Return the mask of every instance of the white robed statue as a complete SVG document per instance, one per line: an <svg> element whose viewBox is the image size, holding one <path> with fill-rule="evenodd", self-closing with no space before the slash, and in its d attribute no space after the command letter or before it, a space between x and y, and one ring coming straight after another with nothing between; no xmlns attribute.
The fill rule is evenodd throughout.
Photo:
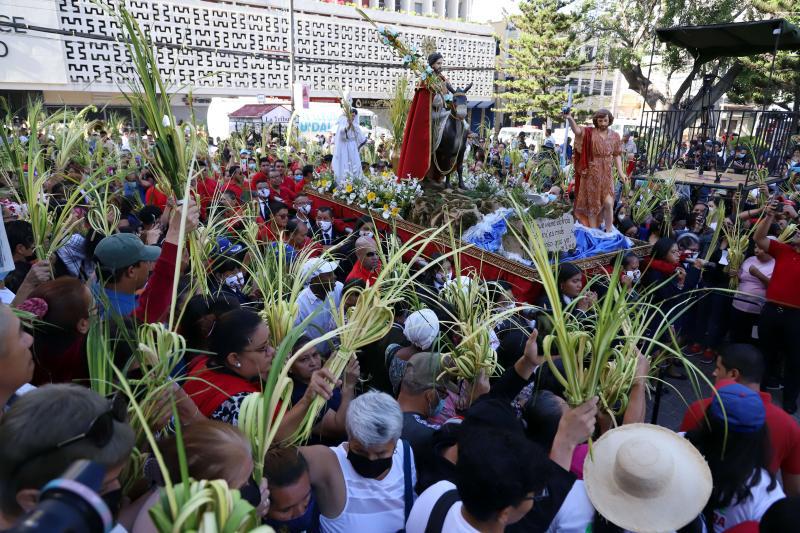
<svg viewBox="0 0 800 533"><path fill-rule="evenodd" d="M347 105L338 121L336 134L334 140L334 151L332 165L333 174L337 184L341 184L348 176L358 177L363 176L359 148L368 140L358 124L357 109Z"/></svg>

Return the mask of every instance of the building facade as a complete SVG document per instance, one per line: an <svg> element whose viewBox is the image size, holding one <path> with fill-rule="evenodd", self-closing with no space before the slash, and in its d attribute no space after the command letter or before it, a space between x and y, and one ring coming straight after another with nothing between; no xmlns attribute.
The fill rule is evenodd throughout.
<svg viewBox="0 0 800 533"><path fill-rule="evenodd" d="M153 42L162 75L176 93L174 108L185 108L185 96L190 90L199 108L215 97L263 96L269 98L290 98L290 17L288 0L250 0L246 2L223 2L203 0L105 0L106 10L91 0L0 0L0 92L39 91L47 105L126 105L122 92L133 80L133 72L120 28L113 14L113 8L123 1ZM336 97L336 86L350 91L353 98L383 100L391 97L397 76L409 75L391 49L381 43L374 28L360 17L353 7L312 0L294 0L294 80L308 85L312 100ZM494 39L490 27L454 20L401 13L417 11L418 3L422 13L449 13L469 15L470 0L376 2L369 0L368 5L383 9L366 10L378 24L396 29L406 42L421 48L424 39L432 39L454 68L446 73L454 85L474 84L469 97L489 102L493 94Z"/></svg>

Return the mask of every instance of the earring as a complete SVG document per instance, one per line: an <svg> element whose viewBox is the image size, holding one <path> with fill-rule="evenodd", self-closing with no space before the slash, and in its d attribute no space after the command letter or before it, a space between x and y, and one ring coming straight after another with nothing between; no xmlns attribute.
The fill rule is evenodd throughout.
<svg viewBox="0 0 800 533"><path fill-rule="evenodd" d="M241 368L241 363L237 361L235 365L236 368Z"/></svg>

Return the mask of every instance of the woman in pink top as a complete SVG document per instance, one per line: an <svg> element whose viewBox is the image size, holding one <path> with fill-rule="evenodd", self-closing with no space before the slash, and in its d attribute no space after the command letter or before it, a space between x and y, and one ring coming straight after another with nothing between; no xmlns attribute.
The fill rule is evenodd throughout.
<svg viewBox="0 0 800 533"><path fill-rule="evenodd" d="M733 301L733 307L731 317L731 340L737 343L750 342L754 338L753 331L765 301L766 292L776 261L764 250L754 244L754 255L744 261L738 273L739 283L738 292Z"/></svg>

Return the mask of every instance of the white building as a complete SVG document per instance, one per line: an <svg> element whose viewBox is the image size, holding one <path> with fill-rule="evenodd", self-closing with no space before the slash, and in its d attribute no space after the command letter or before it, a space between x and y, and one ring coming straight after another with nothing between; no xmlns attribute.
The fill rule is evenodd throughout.
<svg viewBox="0 0 800 533"><path fill-rule="evenodd" d="M430 16L437 16L441 18L469 20L470 17L473 0L359 0L350 3L360 4L362 7L379 8L388 11L399 11L421 15ZM323 2L335 4L344 4L348 2L341 0L319 0Z"/></svg>
<svg viewBox="0 0 800 533"><path fill-rule="evenodd" d="M290 27L289 0L255 0L224 2L204 0L129 0L125 3L154 42L161 72L177 93L173 104L178 116L189 116L184 97L191 87L196 115L201 121L212 97L259 96L288 99L290 95ZM0 60L0 93L21 107L30 92L41 96L47 105L128 106L121 91L130 84L132 71L119 26L114 17L90 0L0 0ZM381 43L375 29L360 17L353 7L313 0L294 0L294 38L295 80L309 86L311 100L334 101L336 85L346 90L366 108L391 97L397 76L408 74L390 48ZM463 86L473 82L470 99L489 102L493 94L495 41L490 27L451 19L469 17L471 0L379 1L367 0L366 4L388 10L366 10L377 23L398 30L405 41L420 48L425 37L432 38L453 69L446 73L454 85ZM113 6L122 0L105 0ZM403 12L432 14L426 17Z"/></svg>

